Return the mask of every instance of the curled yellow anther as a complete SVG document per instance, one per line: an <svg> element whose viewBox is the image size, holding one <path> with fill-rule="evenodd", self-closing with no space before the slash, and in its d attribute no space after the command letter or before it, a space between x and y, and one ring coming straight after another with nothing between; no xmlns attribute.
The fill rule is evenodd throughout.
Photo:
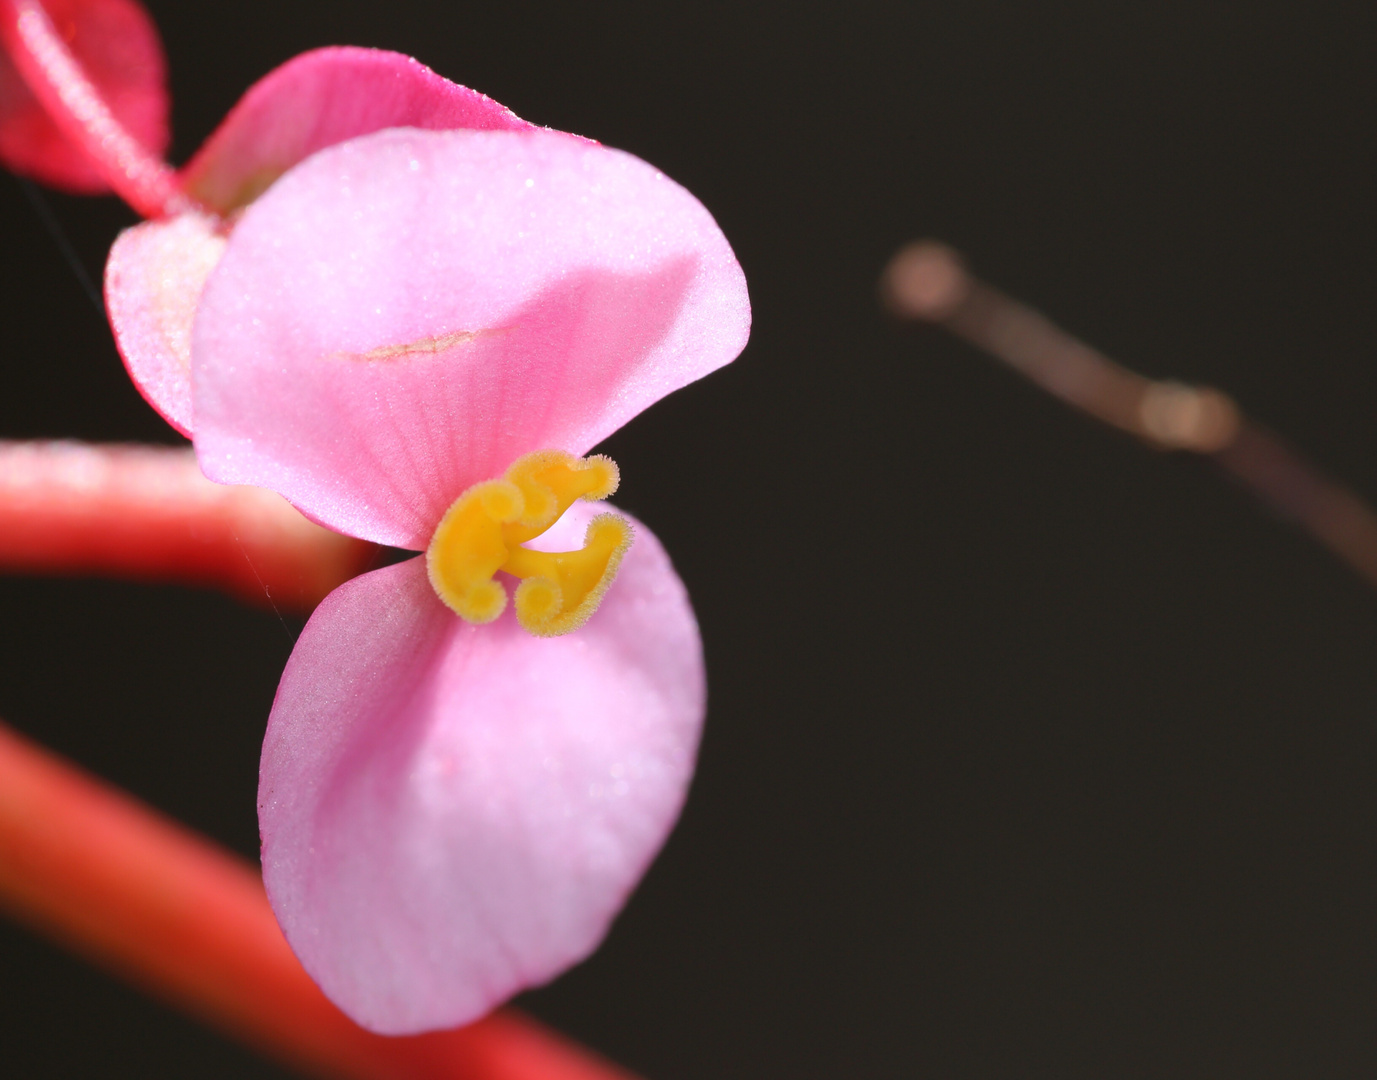
<svg viewBox="0 0 1377 1080"><path fill-rule="evenodd" d="M549 529L577 499L600 500L615 492L619 481L617 466L601 454L583 460L561 451L545 450L522 456L500 478L472 486L459 497L442 518L426 552L429 578L441 600L468 622L485 623L497 618L506 607L507 592L493 576L501 570L523 579L516 593L516 618L527 631L540 636L552 636L578 629L597 608L633 536L628 522L612 514L601 514L590 522L582 550L556 553L534 551L520 546Z"/></svg>
<svg viewBox="0 0 1377 1080"><path fill-rule="evenodd" d="M589 522L583 549L571 552L549 553L516 547L502 568L507 572L524 579L515 594L517 619L526 630L539 636L554 636L567 633L580 627L598 607L632 539L632 528L625 519L611 513L599 515Z"/></svg>
<svg viewBox="0 0 1377 1080"><path fill-rule="evenodd" d="M507 470L504 478L519 488L525 500L525 507L518 520L503 530L510 545L521 544L544 532L577 500L599 501L613 495L619 484L619 470L611 459L601 454L580 459L561 451L546 450L524 455Z"/></svg>

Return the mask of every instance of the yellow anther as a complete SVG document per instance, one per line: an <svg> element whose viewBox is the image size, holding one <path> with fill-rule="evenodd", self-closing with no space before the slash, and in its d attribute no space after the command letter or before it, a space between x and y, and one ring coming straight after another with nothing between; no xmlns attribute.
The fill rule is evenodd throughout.
<svg viewBox="0 0 1377 1080"><path fill-rule="evenodd" d="M427 550L427 567L431 583L442 600L466 621L485 624L500 616L506 605L506 590L493 576L500 570L524 579L516 592L516 615L523 628L539 636L562 635L580 627L599 605L633 536L629 523L613 514L601 514L590 522L582 550L557 553L533 551L520 546L550 528L577 499L600 500L615 492L620 477L615 463L600 454L583 460L561 451L540 451L520 457L500 479L483 482L468 489L454 502L438 526Z"/></svg>
<svg viewBox="0 0 1377 1080"><path fill-rule="evenodd" d="M561 451L547 450L524 455L508 469L504 478L519 488L525 500L525 508L518 521L504 529L504 534L511 546L524 543L545 531L577 500L599 501L613 495L619 484L619 470L611 459L601 454L581 459Z"/></svg>
<svg viewBox="0 0 1377 1080"><path fill-rule="evenodd" d="M427 568L433 586L442 599L466 621L477 623L491 622L501 614L506 604L506 591L492 578L509 556L509 550L503 535L503 525L518 519L524 510L524 497L517 486L506 480L482 482L468 489L449 509L435 532L427 551Z"/></svg>
<svg viewBox="0 0 1377 1080"><path fill-rule="evenodd" d="M573 552L551 553L535 551L522 547L515 547L502 569L523 580L515 594L517 619L526 630L539 636L554 636L570 632L583 625L599 605L632 539L632 528L625 519L611 513L598 515L589 523L583 548Z"/></svg>

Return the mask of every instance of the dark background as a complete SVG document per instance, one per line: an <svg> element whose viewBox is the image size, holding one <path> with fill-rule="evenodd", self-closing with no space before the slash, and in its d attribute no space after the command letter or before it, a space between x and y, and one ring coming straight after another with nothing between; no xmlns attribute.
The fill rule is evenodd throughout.
<svg viewBox="0 0 1377 1080"><path fill-rule="evenodd" d="M1372 1077L1377 1066L1377 594L1197 461L1153 453L1079 418L939 331L897 328L877 308L874 279L901 241L936 234L963 249L984 275L1145 372L1218 384L1361 491L1377 498L1377 360L1372 349L1377 8L1362 2L1004 2L828 3L266 3L203 5L157 0L174 93L175 160L183 161L252 80L303 48L339 42L400 49L541 123L590 135L649 159L700 196L733 243L751 283L756 327L741 361L644 413L606 446L624 469L621 502L657 530L691 588L706 639L712 700L700 770L682 824L599 954L524 1006L654 1080L862 1077ZM0 716L245 854L254 853L257 746L290 638L276 618L211 594L101 582L0 579ZM104 325L18 184L0 176L0 436L170 441L170 433L128 386ZM7 923L0 926L0 1071L17 1076L278 1076L272 1068ZM48 199L92 276L129 213L110 200Z"/></svg>

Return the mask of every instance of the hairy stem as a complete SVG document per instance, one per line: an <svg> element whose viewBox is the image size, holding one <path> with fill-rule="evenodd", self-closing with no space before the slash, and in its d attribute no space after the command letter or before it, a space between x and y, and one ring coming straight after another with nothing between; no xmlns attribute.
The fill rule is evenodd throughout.
<svg viewBox="0 0 1377 1080"><path fill-rule="evenodd" d="M0 908L175 1005L309 1075L356 1080L635 1080L628 1074L513 1011L501 1011L463 1029L392 1039L363 1031L331 1004L303 971L276 925L256 868L31 743L0 724Z"/></svg>
<svg viewBox="0 0 1377 1080"><path fill-rule="evenodd" d="M85 574L216 587L254 604L305 613L338 585L363 570L376 555L375 546L334 533L306 520L281 497L264 489L218 485L204 478L190 449L94 445L66 442L0 442L0 572L66 575Z"/></svg>
<svg viewBox="0 0 1377 1080"><path fill-rule="evenodd" d="M38 0L0 0L0 41L22 78L66 137L82 149L115 192L143 217L154 218L172 213L190 204L178 185L172 168L140 144L112 113L98 88L90 81Z"/></svg>

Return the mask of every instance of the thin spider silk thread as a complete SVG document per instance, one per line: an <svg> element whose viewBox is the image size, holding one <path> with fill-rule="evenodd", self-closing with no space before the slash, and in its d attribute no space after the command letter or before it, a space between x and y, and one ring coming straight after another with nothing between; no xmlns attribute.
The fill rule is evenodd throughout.
<svg viewBox="0 0 1377 1080"><path fill-rule="evenodd" d="M271 595L271 591L258 572L236 532L233 536L235 544L239 549L255 578L263 589L266 598L274 613L277 617L294 648L297 638L293 633Z"/></svg>
<svg viewBox="0 0 1377 1080"><path fill-rule="evenodd" d="M106 315L103 301L99 291L41 191L35 183L25 178L16 176L16 180L50 236L54 241L67 264L76 277L82 289L90 300L104 322Z"/></svg>

